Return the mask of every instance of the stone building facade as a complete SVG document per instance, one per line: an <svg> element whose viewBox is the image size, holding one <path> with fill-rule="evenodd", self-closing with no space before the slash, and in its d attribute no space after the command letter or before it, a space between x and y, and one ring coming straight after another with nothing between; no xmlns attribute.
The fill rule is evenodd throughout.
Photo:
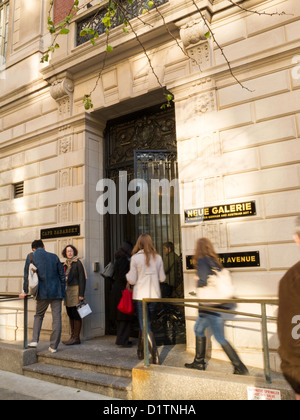
<svg viewBox="0 0 300 420"><path fill-rule="evenodd" d="M250 253L260 257L252 267L246 264L231 268L238 296L248 298L271 298L277 296L278 282L287 269L300 258L292 239L294 220L300 209L300 101L299 90L300 4L298 0L252 0L239 2L239 7L226 0L171 0L160 3L159 9L143 15L143 22L137 18L132 21L133 28L140 38L162 85L174 96L178 169L181 192L181 250L183 265L185 298L194 289L194 272L187 264L187 258L193 254L196 239L204 235L211 239L219 253L228 254L223 258L241 258ZM93 15L99 7L98 1L93 1L72 18L69 34L58 37L59 46L48 63L40 64L41 56L52 42L47 27L48 0L7 0L0 2L2 40L0 44L3 65L0 69L0 293L21 291L24 261L33 240L40 237L41 230L80 225L80 235L45 239L46 249L59 255L66 244L74 244L83 258L88 274L87 298L94 311L84 322L84 336L88 338L105 334L105 285L100 273L107 262L107 232L104 217L97 212L96 205L99 194L96 189L98 181L106 177L107 123L157 106L165 101L163 93L133 32L124 34L121 25L111 30L110 44L115 49L109 54L105 54L106 36L101 34L94 47L90 42L79 43L77 31L82 21ZM246 362L256 365L262 364L260 323L251 319L228 319L226 330L229 339L238 349ZM0 339L19 339L22 332L19 320L4 308L0 309ZM194 346L193 324L198 312L193 309L186 309L187 348L192 350ZM208 20L221 49L205 36L208 31L199 13L199 8ZM56 0L53 14L57 25L63 15L62 6L69 6L68 2ZM205 219L187 218L185 211L194 209L213 215ZM277 351L276 324L269 323L270 348ZM84 107L83 96L93 90L93 109L87 112ZM252 212L246 213L231 205L252 203ZM228 60L235 76L244 87L233 78L222 52ZM278 368L278 360L274 352L273 367ZM215 356L219 355L218 345L213 342ZM45 331L50 328L50 319L46 318ZM269 16L265 13L282 12L286 14ZM254 312L260 308L239 306ZM276 308L269 307L269 314L276 313ZM262 14L246 12L243 7ZM30 315L31 322L34 314L32 304ZM99 71L104 61L104 69L99 77ZM167 32L161 15L168 27Z"/></svg>

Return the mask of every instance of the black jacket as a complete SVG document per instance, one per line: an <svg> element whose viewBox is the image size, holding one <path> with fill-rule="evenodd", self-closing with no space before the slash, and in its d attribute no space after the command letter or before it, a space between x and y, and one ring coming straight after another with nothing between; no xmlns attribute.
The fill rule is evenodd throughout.
<svg viewBox="0 0 300 420"><path fill-rule="evenodd" d="M80 297L84 297L86 285L86 277L84 269L82 264L80 260L77 260L72 263L70 272L69 273L67 283L68 286L74 286L79 285L79 295ZM66 263L64 266L65 270L67 269Z"/></svg>
<svg viewBox="0 0 300 420"><path fill-rule="evenodd" d="M122 291L126 288L127 282L126 275L129 271L130 267L130 261L128 257L124 256L116 259L115 262L114 281L112 287L110 299L110 319L120 321L129 321L133 319L132 315L127 315L120 312L117 307L122 297Z"/></svg>
<svg viewBox="0 0 300 420"><path fill-rule="evenodd" d="M207 285L208 277L211 275L215 275L214 271L213 270L221 271L221 267L215 262L213 258L209 257L204 257L198 260L197 268L197 272L199 279L198 283L198 287L206 287ZM201 305L199 305L200 309L199 310L199 315L204 314L208 314L216 316L220 316L220 313L209 311L201 310ZM229 309L228 308L225 303L222 305L215 305L215 308L225 309Z"/></svg>

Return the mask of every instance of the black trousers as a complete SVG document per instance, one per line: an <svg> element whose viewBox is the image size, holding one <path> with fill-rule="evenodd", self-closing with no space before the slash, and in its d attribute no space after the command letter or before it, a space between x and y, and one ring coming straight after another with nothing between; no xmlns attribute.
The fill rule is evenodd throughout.
<svg viewBox="0 0 300 420"><path fill-rule="evenodd" d="M130 334L131 325L131 321L117 321L117 332L116 345L127 345L129 340Z"/></svg>
<svg viewBox="0 0 300 420"><path fill-rule="evenodd" d="M80 321L81 319L81 317L80 317L76 308L77 307L66 307L67 313L70 319Z"/></svg>

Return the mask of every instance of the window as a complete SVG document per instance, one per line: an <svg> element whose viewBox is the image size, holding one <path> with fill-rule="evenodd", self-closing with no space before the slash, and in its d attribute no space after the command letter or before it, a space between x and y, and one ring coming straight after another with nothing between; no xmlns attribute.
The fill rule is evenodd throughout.
<svg viewBox="0 0 300 420"><path fill-rule="evenodd" d="M105 34L106 28L102 21L107 12L107 3L106 6L100 7L96 14L94 10L90 16L89 14L82 19L77 22L77 35L76 46L81 45L90 40L92 36L88 35L84 36L80 36L81 31L86 28L94 29L100 35ZM125 14L130 20L137 16L142 15L145 6L148 2L144 0L138 0L134 1L128 0L119 0ZM124 22L124 17L121 16L120 7L112 20L112 25L110 29L120 25ZM160 6L168 2L170 0L155 0L155 6ZM93 6L94 2L92 0L88 5Z"/></svg>
<svg viewBox="0 0 300 420"><path fill-rule="evenodd" d="M5 64L6 58L7 48L8 32L9 10L9 1L7 0L0 0L0 66L4 64Z"/></svg>

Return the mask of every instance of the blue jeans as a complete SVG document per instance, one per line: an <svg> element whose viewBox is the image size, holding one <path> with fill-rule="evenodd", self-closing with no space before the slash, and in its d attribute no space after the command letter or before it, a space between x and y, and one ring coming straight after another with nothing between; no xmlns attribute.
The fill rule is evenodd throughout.
<svg viewBox="0 0 300 420"><path fill-rule="evenodd" d="M195 333L197 337L205 337L205 329L210 328L212 333L217 341L220 345L224 345L227 344L227 340L225 339L224 332L224 323L223 319L219 316L217 316L209 314L201 314L197 319L194 329Z"/></svg>
<svg viewBox="0 0 300 420"><path fill-rule="evenodd" d="M143 305L142 301L135 301L135 305L136 313L141 331L143 331ZM147 311L148 329L149 334L151 331L151 318L155 310L156 304L157 303L148 303L147 306Z"/></svg>

